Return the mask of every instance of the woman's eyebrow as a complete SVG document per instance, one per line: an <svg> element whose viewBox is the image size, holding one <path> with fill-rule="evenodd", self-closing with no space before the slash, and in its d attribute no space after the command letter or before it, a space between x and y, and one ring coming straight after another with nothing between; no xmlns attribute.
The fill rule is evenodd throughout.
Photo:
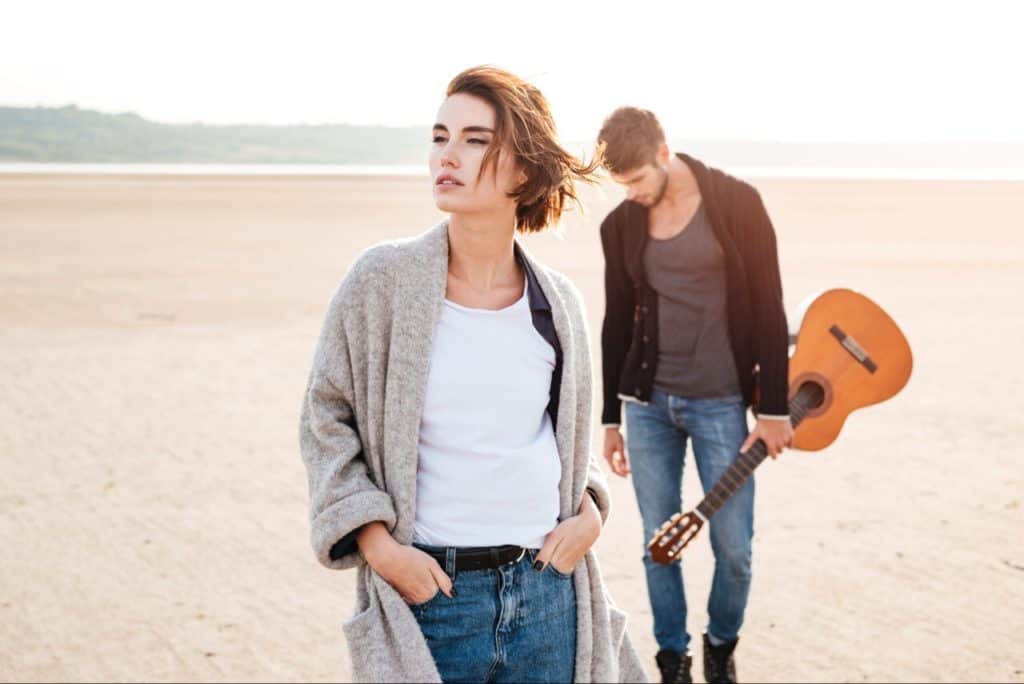
<svg viewBox="0 0 1024 684"><path fill-rule="evenodd" d="M474 132L484 132L493 134L494 130L485 126L467 126L462 129L463 133ZM444 124L436 123L433 127L433 131L438 131L449 132L448 128Z"/></svg>

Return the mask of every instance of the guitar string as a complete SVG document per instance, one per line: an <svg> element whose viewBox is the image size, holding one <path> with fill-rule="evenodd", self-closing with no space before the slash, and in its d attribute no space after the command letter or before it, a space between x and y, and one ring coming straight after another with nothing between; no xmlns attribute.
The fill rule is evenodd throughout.
<svg viewBox="0 0 1024 684"><path fill-rule="evenodd" d="M764 460L767 456L759 442L746 453L750 454L756 450L752 458L744 458L744 454L740 455L734 463L740 463L742 468L747 471L743 474L743 481L737 485L733 485L728 482L722 482L722 487L718 487L718 482L707 494L697 507L705 517L709 518L732 496L742 487L745 481ZM837 355L830 356L830 362L822 375L833 378L830 382L833 386L840 383L842 378L848 374L852 369L864 367L849 354ZM794 404L800 396L800 389L794 400ZM802 414L799 422L806 418L806 414ZM814 409L806 409L808 413ZM729 470L734 470L731 465Z"/></svg>
<svg viewBox="0 0 1024 684"><path fill-rule="evenodd" d="M719 481L696 507L708 520L738 489L742 487L753 472L767 457L764 448L759 441L745 454L741 454L732 465L741 464L740 468L730 467ZM832 378L829 384L836 386L852 369L863 368L862 364L847 353L832 355L826 369L821 374L827 378ZM790 407L791 422L796 415L794 430L814 408L799 403L803 392L799 389ZM732 480L725 481L725 475L736 476L736 469L741 476L740 482L734 484ZM722 492L716 490L725 489L725 496L721 496ZM750 455L754 456L751 458L743 458ZM756 449L757 453L752 454Z"/></svg>
<svg viewBox="0 0 1024 684"><path fill-rule="evenodd" d="M707 494L697 507L703 515L709 518L732 496L743 486L755 468L761 464L767 456L764 448L759 441L745 454L740 454L733 465L739 464L739 467L730 467L723 476ZM805 419L811 408L801 403L801 399L806 397L815 390L806 390L800 389L791 403L790 412L791 421L796 417L794 428ZM738 469L741 476L739 483L735 479ZM727 475L731 474L732 478L726 479Z"/></svg>

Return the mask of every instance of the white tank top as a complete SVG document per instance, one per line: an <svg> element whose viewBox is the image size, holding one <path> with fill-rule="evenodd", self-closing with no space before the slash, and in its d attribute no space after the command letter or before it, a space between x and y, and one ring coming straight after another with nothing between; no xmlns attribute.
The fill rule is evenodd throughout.
<svg viewBox="0 0 1024 684"><path fill-rule="evenodd" d="M515 304L500 310L473 309L445 300L434 338L419 437L416 507L414 542L437 546L492 546L510 544L539 549L545 537L558 524L561 465L547 408L556 352L533 326L526 290Z"/></svg>

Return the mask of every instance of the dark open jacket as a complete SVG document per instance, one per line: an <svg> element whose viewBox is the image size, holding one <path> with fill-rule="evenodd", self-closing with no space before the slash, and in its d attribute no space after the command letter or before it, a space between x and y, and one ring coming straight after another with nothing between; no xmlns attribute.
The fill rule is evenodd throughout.
<svg viewBox="0 0 1024 684"><path fill-rule="evenodd" d="M729 337L743 395L747 405L754 405L755 385L759 385L756 413L779 416L788 415L788 337L774 229L756 188L684 154L677 155L694 173L713 232L725 255ZM604 392L602 423L619 425L622 398L649 401L658 362L658 297L645 276L643 256L648 237L648 208L626 199L605 218L600 229L604 254L606 307L602 333L603 378Z"/></svg>

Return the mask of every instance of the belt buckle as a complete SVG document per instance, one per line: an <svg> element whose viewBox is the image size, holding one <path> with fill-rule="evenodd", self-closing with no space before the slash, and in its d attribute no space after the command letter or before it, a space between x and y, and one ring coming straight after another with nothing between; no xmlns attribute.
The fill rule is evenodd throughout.
<svg viewBox="0 0 1024 684"><path fill-rule="evenodd" d="M518 557L513 561L509 562L512 563L517 563L522 560L522 559L525 555L526 549L526 547L520 547L520 553Z"/></svg>

